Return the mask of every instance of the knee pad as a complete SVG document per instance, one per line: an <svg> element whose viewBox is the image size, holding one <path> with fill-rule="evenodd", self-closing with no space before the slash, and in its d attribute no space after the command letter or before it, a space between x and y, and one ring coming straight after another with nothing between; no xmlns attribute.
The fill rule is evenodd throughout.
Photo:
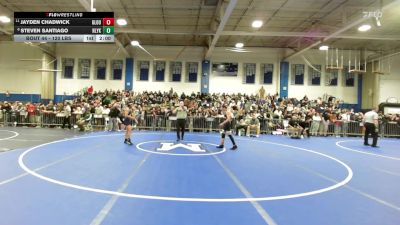
<svg viewBox="0 0 400 225"><path fill-rule="evenodd" d="M225 138L225 133L222 133L221 136L223 138Z"/></svg>

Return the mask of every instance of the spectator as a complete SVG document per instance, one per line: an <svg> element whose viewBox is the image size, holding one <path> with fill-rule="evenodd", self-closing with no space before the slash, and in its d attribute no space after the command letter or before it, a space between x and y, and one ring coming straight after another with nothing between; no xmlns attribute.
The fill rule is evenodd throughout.
<svg viewBox="0 0 400 225"><path fill-rule="evenodd" d="M312 118L311 135L316 136L318 135L318 133L322 119L320 114L321 113L317 112L312 116Z"/></svg>
<svg viewBox="0 0 400 225"><path fill-rule="evenodd" d="M351 111L345 110L343 110L341 115L342 125L342 133L345 135L348 131L348 125L351 120L350 121L351 117Z"/></svg>
<svg viewBox="0 0 400 225"><path fill-rule="evenodd" d="M109 113L110 119L110 126L109 130L111 131L115 131L119 130L118 125L118 118L120 115L121 111L120 110L120 105L116 101L110 110L110 115Z"/></svg>
<svg viewBox="0 0 400 225"><path fill-rule="evenodd" d="M62 126L63 130L64 129L66 124L68 124L68 128L71 129L71 103L66 101L64 104L63 112L64 114L64 120Z"/></svg>
<svg viewBox="0 0 400 225"><path fill-rule="evenodd" d="M300 126L300 122L297 114L293 114L293 115L290 119L288 124L289 128L288 127L289 135L293 138L300 138L302 133L303 133L304 128Z"/></svg>
<svg viewBox="0 0 400 225"><path fill-rule="evenodd" d="M322 118L320 126L320 134L323 136L327 136L328 128L329 124L330 114L328 110L325 110L323 113L321 118Z"/></svg>
<svg viewBox="0 0 400 225"><path fill-rule="evenodd" d="M36 117L35 113L36 111L36 107L33 103L29 102L28 103L26 107L28 112L29 122L31 124L35 124L36 122Z"/></svg>
<svg viewBox="0 0 400 225"><path fill-rule="evenodd" d="M82 117L77 121L77 125L79 129L79 131L85 131L85 126L87 126L90 122L92 118L92 114L87 112L87 113L84 114L83 117Z"/></svg>
<svg viewBox="0 0 400 225"><path fill-rule="evenodd" d="M304 128L311 122L310 130L312 135L317 135L319 129L321 135L326 136L334 121L341 121L342 125L340 127L336 125L336 134L349 133L361 133L362 126L346 126L349 121L353 124L362 120L363 115L360 111L356 114L352 111L341 111L341 101L333 98L329 99L329 95L313 100L305 96L299 100L292 98L281 98L277 95L265 95L263 100L257 95L216 93L210 94L191 93L190 95L167 92L136 92L113 90L97 91L90 94L85 90L81 95L72 101L69 105L73 114L71 122L81 114L92 113L97 117L95 120L98 125L102 125L109 120L109 130L117 130L121 107L133 104L135 108L134 116L140 121L140 127L151 127L155 129L162 129L167 127L166 118L171 114L171 107L179 102L179 98L183 97L184 103L188 108L188 116L193 118L189 126L193 126L200 130L217 130L218 120L217 116L221 111L221 106L225 105L239 108L233 113L235 119L231 124L241 121L237 124L239 129L247 122L246 118L253 114L257 117L260 127L260 132L283 127L283 119L290 121L295 115L300 126ZM25 121L23 114L29 110L32 116L32 106L34 114L38 115L38 110L43 116L43 124L64 124L68 124L66 118L61 116L61 112L65 113L68 105L50 103L46 105L34 104L25 106L18 102L5 102L0 104L1 110L6 113L3 117L8 123L21 122L28 122L39 123L38 118L28 116ZM385 115L381 114L381 119L387 123L399 124L399 115Z"/></svg>
<svg viewBox="0 0 400 225"><path fill-rule="evenodd" d="M253 113L249 122L249 126L247 128L247 134L245 135L250 136L250 132L253 130L257 131L256 132L256 137L259 137L260 131L260 123L258 119L256 114L254 113Z"/></svg>
<svg viewBox="0 0 400 225"><path fill-rule="evenodd" d="M235 131L236 136L241 135L240 130L242 130L243 128L244 132L248 133L247 132L247 129L249 124L248 121L249 120L241 119L240 120L238 124L237 123L235 129L236 133Z"/></svg>

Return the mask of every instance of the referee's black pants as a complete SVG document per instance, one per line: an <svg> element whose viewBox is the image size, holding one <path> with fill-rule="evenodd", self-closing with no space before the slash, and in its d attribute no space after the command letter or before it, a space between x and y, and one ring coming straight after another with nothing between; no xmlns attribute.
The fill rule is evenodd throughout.
<svg viewBox="0 0 400 225"><path fill-rule="evenodd" d="M183 141L184 137L185 127L186 123L186 119L177 119L176 127L177 131L177 138L178 140L182 139Z"/></svg>
<svg viewBox="0 0 400 225"><path fill-rule="evenodd" d="M375 124L371 123L365 123L365 129L364 144L367 145L368 145L368 140L369 134L371 134L373 139L372 147L377 145L378 133L376 132L376 128Z"/></svg>

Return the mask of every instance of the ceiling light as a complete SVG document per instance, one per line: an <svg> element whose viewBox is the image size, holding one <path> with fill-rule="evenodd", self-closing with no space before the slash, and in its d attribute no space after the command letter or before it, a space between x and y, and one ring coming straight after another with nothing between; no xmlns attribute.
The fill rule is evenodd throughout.
<svg viewBox="0 0 400 225"><path fill-rule="evenodd" d="M241 53L252 52L247 50L242 49L226 49L229 51Z"/></svg>
<svg viewBox="0 0 400 225"><path fill-rule="evenodd" d="M0 16L0 22L7 23L9 23L11 20L9 17L5 16Z"/></svg>
<svg viewBox="0 0 400 225"><path fill-rule="evenodd" d="M131 45L134 46L140 46L140 43L138 41L134 40L132 42L131 40Z"/></svg>
<svg viewBox="0 0 400 225"><path fill-rule="evenodd" d="M365 25L360 25L362 26L358 27L358 30L363 32L367 31L371 29L371 25L367 24L363 24Z"/></svg>
<svg viewBox="0 0 400 225"><path fill-rule="evenodd" d="M324 46L320 46L319 49L320 50L327 51L329 48L329 46L323 45Z"/></svg>
<svg viewBox="0 0 400 225"><path fill-rule="evenodd" d="M242 43L236 43L235 46L237 48L241 48L245 45Z"/></svg>
<svg viewBox="0 0 400 225"><path fill-rule="evenodd" d="M123 26L127 25L127 21L124 19L122 18L118 18L120 19L116 19L118 20L116 21L118 25Z"/></svg>
<svg viewBox="0 0 400 225"><path fill-rule="evenodd" d="M252 22L252 27L255 28L259 28L263 25L263 21L260 20L256 20Z"/></svg>

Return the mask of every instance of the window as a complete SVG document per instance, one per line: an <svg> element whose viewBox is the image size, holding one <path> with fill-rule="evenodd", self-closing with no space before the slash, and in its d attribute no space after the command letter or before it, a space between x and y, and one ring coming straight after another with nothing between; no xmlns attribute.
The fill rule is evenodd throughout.
<svg viewBox="0 0 400 225"><path fill-rule="evenodd" d="M273 78L273 64L261 64L261 73L262 71L261 82L263 84L272 84Z"/></svg>
<svg viewBox="0 0 400 225"><path fill-rule="evenodd" d="M171 76L171 81L175 82L179 82L181 81L182 67L182 62L171 62L170 66L171 72L172 78Z"/></svg>
<svg viewBox="0 0 400 225"><path fill-rule="evenodd" d="M188 73L187 80L189 82L197 82L198 70L198 63L196 62L188 62L186 67L187 69L187 75Z"/></svg>
<svg viewBox="0 0 400 225"><path fill-rule="evenodd" d="M253 84L255 83L256 65L255 63L245 63L243 64L244 72L244 83L247 84Z"/></svg>
<svg viewBox="0 0 400 225"><path fill-rule="evenodd" d="M303 85L304 83L304 65L302 64L292 64L292 75L291 84L294 85Z"/></svg>
<svg viewBox="0 0 400 225"><path fill-rule="evenodd" d="M73 77L74 61L74 59L72 58L64 58L63 57L62 62L63 78L70 79L74 78Z"/></svg>
<svg viewBox="0 0 400 225"><path fill-rule="evenodd" d="M112 79L115 80L122 80L123 63L123 60L112 60L111 67L112 65Z"/></svg>
<svg viewBox="0 0 400 225"><path fill-rule="evenodd" d="M337 86L338 82L338 70L331 70L330 72L326 72L326 80L325 85L328 86Z"/></svg>
<svg viewBox="0 0 400 225"><path fill-rule="evenodd" d="M347 66L345 66L343 72L344 76L342 77L344 78L343 81L344 84L343 85L347 87L354 87L355 77L355 75L354 74L349 72L349 67ZM354 69L354 66L352 66L351 69Z"/></svg>
<svg viewBox="0 0 400 225"><path fill-rule="evenodd" d="M164 81L165 77L165 61L156 61L155 64L155 81Z"/></svg>
<svg viewBox="0 0 400 225"><path fill-rule="evenodd" d="M96 79L101 80L105 80L106 78L106 59L97 59L95 60L96 72Z"/></svg>
<svg viewBox="0 0 400 225"><path fill-rule="evenodd" d="M321 70L322 66L320 65L313 65L314 68L313 69L310 65L308 68L309 75L308 78L309 82L307 83L310 85L320 85L321 79Z"/></svg>
<svg viewBox="0 0 400 225"><path fill-rule="evenodd" d="M80 59L78 60L78 64L79 72L78 70L79 78L82 79L89 79L90 77L90 66L91 60L89 59Z"/></svg>
<svg viewBox="0 0 400 225"><path fill-rule="evenodd" d="M148 81L149 79L149 61L140 61L139 64L139 80L142 81Z"/></svg>

